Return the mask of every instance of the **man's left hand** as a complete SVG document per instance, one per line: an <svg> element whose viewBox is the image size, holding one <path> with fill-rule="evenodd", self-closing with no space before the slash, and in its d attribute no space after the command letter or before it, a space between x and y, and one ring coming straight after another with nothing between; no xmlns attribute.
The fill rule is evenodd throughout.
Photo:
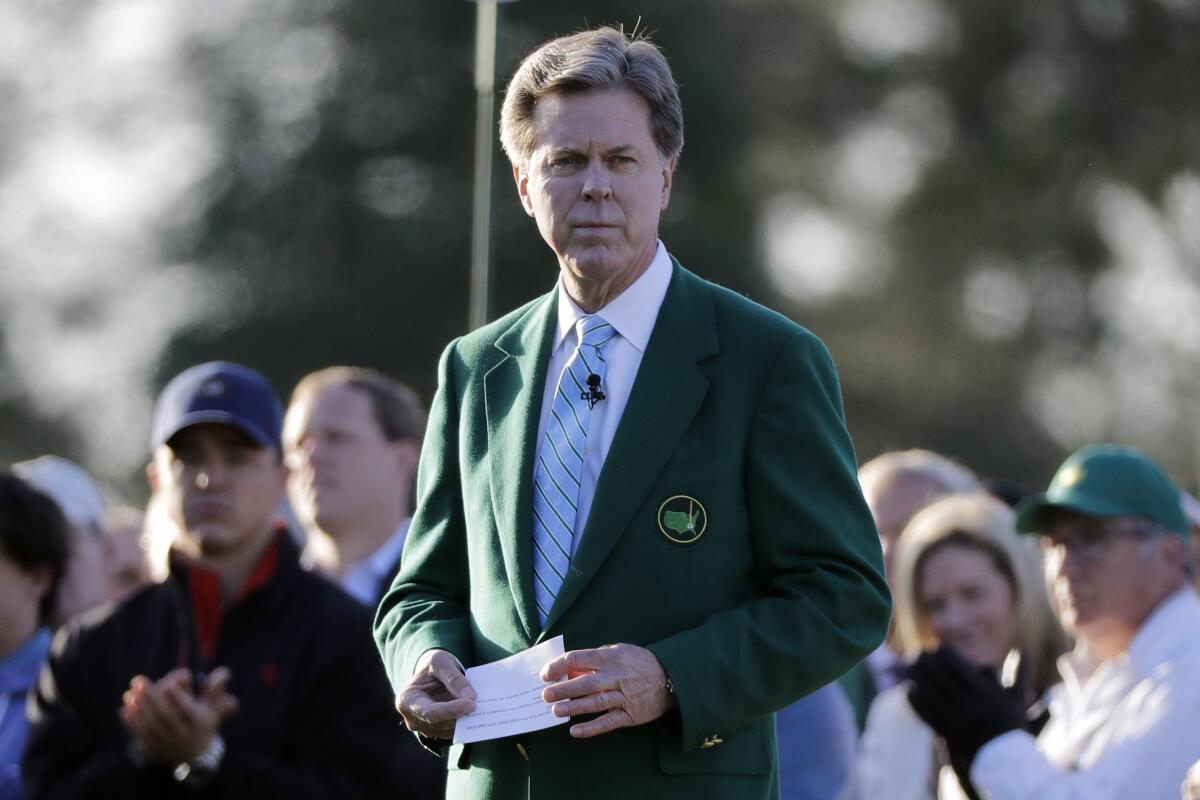
<svg viewBox="0 0 1200 800"><path fill-rule="evenodd" d="M123 707L120 712L121 721L130 732L148 761L176 764L190 760L203 751L217 734L221 722L237 710L238 702L227 690L231 675L229 669L221 667L214 671L197 696L193 694L191 672L185 669L174 670L155 683L143 675L135 676L123 697Z"/></svg>
<svg viewBox="0 0 1200 800"><path fill-rule="evenodd" d="M549 662L541 672L542 680L561 681L543 690L543 700L553 704L552 711L559 718L599 712L603 716L570 727L571 735L578 738L588 738L621 728L641 725L657 719L675 705L675 699L667 687L666 673L654 654L644 648L628 644L616 644L594 649L570 651Z"/></svg>

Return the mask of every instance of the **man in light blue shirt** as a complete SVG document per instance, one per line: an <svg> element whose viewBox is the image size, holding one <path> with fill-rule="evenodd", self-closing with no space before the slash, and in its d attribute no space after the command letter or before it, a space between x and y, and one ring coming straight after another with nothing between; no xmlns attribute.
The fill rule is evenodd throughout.
<svg viewBox="0 0 1200 800"><path fill-rule="evenodd" d="M409 521L413 485L425 414L413 390L371 369L337 366L310 373L296 385L285 418L283 438L285 458L290 469L288 488L291 505L306 534L305 560L330 576L361 603L374 609L398 568Z"/></svg>
<svg viewBox="0 0 1200 800"><path fill-rule="evenodd" d="M24 797L19 766L27 732L25 713L26 694L35 681L51 645L48 625L54 614L56 590L68 560L68 536L65 518L53 501L10 473L0 471L0 800L19 800Z"/></svg>

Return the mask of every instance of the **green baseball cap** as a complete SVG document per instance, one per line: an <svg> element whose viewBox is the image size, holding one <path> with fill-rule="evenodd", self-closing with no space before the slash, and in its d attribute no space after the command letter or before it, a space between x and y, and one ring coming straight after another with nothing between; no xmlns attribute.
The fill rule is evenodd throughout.
<svg viewBox="0 0 1200 800"><path fill-rule="evenodd" d="M1016 506L1016 528L1021 533L1044 532L1048 514L1056 508L1100 518L1135 517L1151 521L1182 536L1189 536L1189 526L1182 507L1180 492L1160 466L1138 450L1111 444L1096 444L1081 448L1066 459L1054 476L1046 492L1028 496Z"/></svg>

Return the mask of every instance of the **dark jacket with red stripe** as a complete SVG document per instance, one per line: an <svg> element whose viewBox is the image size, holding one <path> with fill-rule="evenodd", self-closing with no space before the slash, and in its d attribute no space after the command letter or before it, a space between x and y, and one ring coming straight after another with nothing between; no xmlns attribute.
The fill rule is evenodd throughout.
<svg viewBox="0 0 1200 800"><path fill-rule="evenodd" d="M27 792L30 799L137 798L307 799L409 797L397 753L406 734L393 707L393 697L369 635L369 612L329 581L300 567L298 548L281 532L267 549L238 597L221 613L215 575L175 559L168 581L148 587L118 606L99 610L59 633L30 705L31 725L24 766ZM214 780L198 790L176 784L168 766L137 766L129 754L131 737L118 720L123 693L137 673L156 680L181 665L203 673L224 665L232 670L230 690L241 706L220 728L228 749Z"/></svg>

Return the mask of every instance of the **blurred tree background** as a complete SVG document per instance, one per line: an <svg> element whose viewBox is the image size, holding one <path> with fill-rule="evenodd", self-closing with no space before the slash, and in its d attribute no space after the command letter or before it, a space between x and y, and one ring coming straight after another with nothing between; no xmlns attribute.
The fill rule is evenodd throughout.
<svg viewBox="0 0 1200 800"><path fill-rule="evenodd" d="M794 317L826 340L841 369L849 424L862 460L890 447L925 446L950 454L983 474L1043 484L1067 450L1104 438L1137 444L1159 458L1182 484L1195 488L1200 462L1200 0L662 0L657 3L526 0L500 8L497 76L505 81L524 54L550 36L605 22L651 31L682 82L687 142L661 237L686 266ZM285 395L302 373L336 362L376 366L431 396L438 351L467 325L474 98L472 86L475 6L463 0L258 0L97 0L88 4L0 2L0 463L54 451L83 463L115 492L140 501L151 404L163 381L190 364L220 357L259 367ZM551 288L556 264L519 206L496 144L493 316Z"/></svg>

